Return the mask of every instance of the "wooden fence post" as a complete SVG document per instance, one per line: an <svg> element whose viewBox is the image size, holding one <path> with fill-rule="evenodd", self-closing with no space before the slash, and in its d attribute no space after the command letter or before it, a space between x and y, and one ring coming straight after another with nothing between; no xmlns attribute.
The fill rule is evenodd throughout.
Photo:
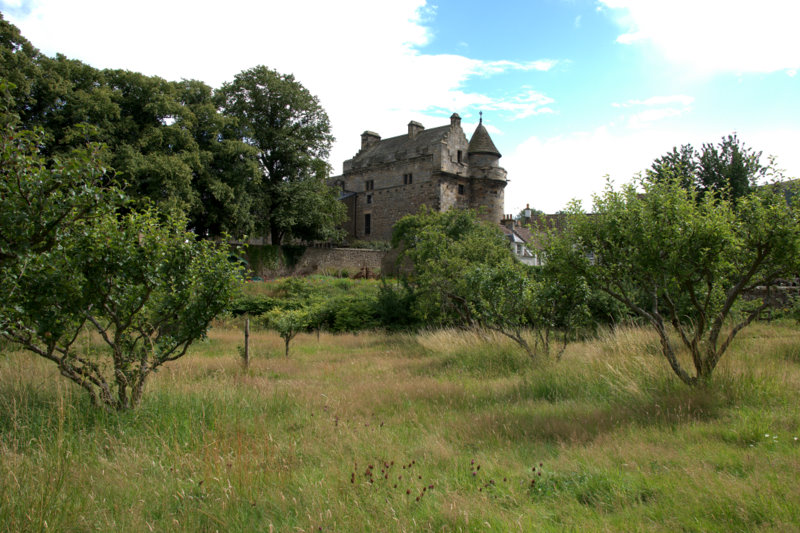
<svg viewBox="0 0 800 533"><path fill-rule="evenodd" d="M244 344L244 365L245 369L249 368L249 325L250 321L248 316L245 321Z"/></svg>

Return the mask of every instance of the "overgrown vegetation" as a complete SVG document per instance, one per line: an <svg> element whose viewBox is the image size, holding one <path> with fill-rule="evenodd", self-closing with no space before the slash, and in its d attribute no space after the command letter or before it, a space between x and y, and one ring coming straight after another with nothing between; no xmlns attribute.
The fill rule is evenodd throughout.
<svg viewBox="0 0 800 533"><path fill-rule="evenodd" d="M757 323L738 336L712 378L714 387L699 389L682 386L659 357L659 337L648 329L622 326L601 330L597 339L569 344L558 365L543 359L535 368L511 341L447 329L417 334L299 335L292 342L292 357L283 357L284 342L277 334L254 327L250 344L257 356L245 372L235 351L243 332L232 324L216 323L207 341L194 345L188 354L152 377L139 410L112 414L88 408L88 398L66 380L54 388L56 369L22 352L3 351L0 362L0 529L15 531L87 529L129 531L276 530L370 531L391 529L420 531L497 530L710 531L795 530L800 523L800 496L792 488L796 482L800 412L797 400L800 340L795 323ZM81 337L82 350L100 348L99 338Z"/></svg>
<svg viewBox="0 0 800 533"><path fill-rule="evenodd" d="M226 308L238 283L237 270L229 261L227 247L200 240L186 229L185 217L133 206L119 189L104 179L105 170L99 160L103 151L93 144L60 157L45 157L41 131L20 130L17 118L0 105L0 155L0 337L55 363L61 375L83 387L95 405L118 410L133 408L140 402L146 379L163 364L183 356L191 343L204 335L212 319ZM75 344L88 328L105 340L105 350L81 352Z"/></svg>
<svg viewBox="0 0 800 533"><path fill-rule="evenodd" d="M402 287L390 281L335 278L324 276L311 276L304 278L288 278L267 282L248 283L232 304L232 315L237 316L246 314L253 317L262 317L267 325L270 321L266 316L272 311L301 311L308 317L302 330L323 330L333 333L356 332L381 328L390 330L418 326L403 305Z"/></svg>
<svg viewBox="0 0 800 533"><path fill-rule="evenodd" d="M795 277L800 270L800 217L797 207L772 188L765 188L738 198L735 204L724 196L704 195L701 199L693 188L686 191L680 179L656 180L644 179L615 191L610 185L603 194L595 197L592 216L582 213L579 205L572 205L569 231L554 239L556 246L550 252L550 258L561 271L570 272L619 301L647 322L659 335L663 354L675 374L684 382L691 385L706 382L738 333L760 315L771 303L767 297L742 303L742 295L759 287L768 292L781 278ZM691 354L693 371L689 373L679 359L671 335L670 324L677 334L684 349Z"/></svg>

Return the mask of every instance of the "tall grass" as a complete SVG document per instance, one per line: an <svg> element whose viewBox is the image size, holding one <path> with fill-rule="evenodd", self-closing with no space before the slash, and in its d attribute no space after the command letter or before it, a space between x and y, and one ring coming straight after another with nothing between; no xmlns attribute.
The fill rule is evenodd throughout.
<svg viewBox="0 0 800 533"><path fill-rule="evenodd" d="M241 367L236 348L243 333L230 323L218 323L192 353L160 371L149 385L140 410L112 415L91 408L79 389L62 378L43 360L7 349L0 354L0 530L7 531L390 531L579 530L703 531L800 530L800 492L794 490L800 469L800 360L800 331L789 323L758 324L743 333L722 361L709 388L689 389L672 376L650 331L628 325L600 331L597 338L570 344L559 363L545 356L533 364L505 338L435 330L418 334L300 335L291 358L281 356L281 340L271 332L254 330L250 337L255 357L247 371Z"/></svg>

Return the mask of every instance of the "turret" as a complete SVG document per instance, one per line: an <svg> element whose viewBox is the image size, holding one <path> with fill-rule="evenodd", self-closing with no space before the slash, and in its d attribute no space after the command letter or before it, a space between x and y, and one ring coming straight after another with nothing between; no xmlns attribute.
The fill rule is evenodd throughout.
<svg viewBox="0 0 800 533"><path fill-rule="evenodd" d="M473 180L472 184L473 196L470 202L470 207L479 210L485 220L495 223L502 221L504 209L504 189L507 183L507 173L499 164L500 154L482 123L482 112L480 121L468 145L468 154L469 176Z"/></svg>
<svg viewBox="0 0 800 533"><path fill-rule="evenodd" d="M490 137L488 132L482 123L482 112L480 121L468 145L468 158L470 166L481 167L497 167L501 156Z"/></svg>

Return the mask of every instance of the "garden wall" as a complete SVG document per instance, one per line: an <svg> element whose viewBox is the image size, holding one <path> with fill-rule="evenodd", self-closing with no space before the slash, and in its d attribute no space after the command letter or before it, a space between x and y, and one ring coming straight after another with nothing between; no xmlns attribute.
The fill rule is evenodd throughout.
<svg viewBox="0 0 800 533"><path fill-rule="evenodd" d="M346 272L350 277L359 273L373 275L381 272L383 262L388 252L379 250L351 248L283 246L279 247L268 245L249 245L246 254L253 275L268 279L290 276L301 276L313 274L341 275Z"/></svg>

